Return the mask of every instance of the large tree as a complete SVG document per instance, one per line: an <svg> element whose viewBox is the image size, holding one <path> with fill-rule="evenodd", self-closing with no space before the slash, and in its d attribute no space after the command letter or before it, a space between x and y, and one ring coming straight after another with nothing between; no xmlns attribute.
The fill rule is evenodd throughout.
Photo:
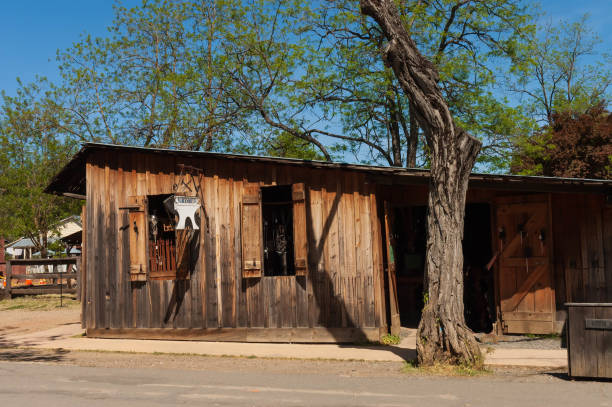
<svg viewBox="0 0 612 407"><path fill-rule="evenodd" d="M174 146L182 148L256 153L295 151L295 146L304 146L304 157L311 157L313 152L326 159L352 157L361 162L410 167L429 163L415 115L393 72L382 64L379 48L385 37L379 27L359 16L355 0L308 2L304 0L281 1L256 0L174 1L150 0L137 7L116 7L116 18L103 38L84 37L68 50L59 53L63 73L62 94L58 102L70 115L65 130L80 138L144 145ZM504 162L510 135L520 133L520 112L507 106L494 89L504 71L502 63L515 54L532 28L528 11L519 0L474 1L444 0L433 2L409 0L399 9L402 22L411 27L416 41L440 71L440 86L453 114L462 126L485 141L483 156L486 162L495 166ZM260 147L270 145L281 146L270 151Z"/></svg>
<svg viewBox="0 0 612 407"><path fill-rule="evenodd" d="M561 20L556 26L549 22L539 27L537 33L528 44L517 52L513 69L515 74L514 79L509 88L520 96L520 101L525 105L528 114L539 127L553 125L553 114L568 111L583 113L602 102L611 100L610 89L612 82L612 57L601 49L602 41L590 27L588 16L584 15L576 21Z"/></svg>
<svg viewBox="0 0 612 407"><path fill-rule="evenodd" d="M3 103L0 114L0 234L12 239L24 236L30 238L43 257L47 255L48 238L54 232L53 227L57 221L70 215L79 213L80 202L71 199L48 195L43 192L50 179L67 161L75 151L75 143L70 139L65 137L56 124L61 121L61 111L45 90L38 86L27 86L20 88L16 96L11 97L3 95Z"/></svg>
<svg viewBox="0 0 612 407"><path fill-rule="evenodd" d="M314 110L323 120L341 122L342 142L359 160L394 166L414 166L427 164L427 151L409 100L403 92L391 69L383 65L380 50L385 38L383 33L375 23L357 14L355 0L342 0L330 2L321 2L312 11L312 33L318 41L308 66L308 77L296 83L295 91L306 95L302 98L321 108ZM440 75L440 88L455 118L466 130L483 140L482 163L497 167L505 162L511 146L511 136L522 132L524 122L520 109L511 108L496 89L511 65L507 63L523 47L533 30L530 13L522 2L513 0L483 1L442 0L433 2L409 0L402 2L398 10L402 23L411 30L412 37L425 57L434 63Z"/></svg>
<svg viewBox="0 0 612 407"><path fill-rule="evenodd" d="M609 90L612 83L612 57L601 50L602 41L591 28L586 15L574 21L560 21L558 25L545 24L540 27L536 36L518 53L515 68L515 79L510 88L519 96L532 123L531 129L513 139L512 172L535 175L590 177L610 177L605 174L607 157L603 156L609 137L602 138L601 125L606 122L604 110L612 97Z"/></svg>
<svg viewBox="0 0 612 407"><path fill-rule="evenodd" d="M391 67L401 86L413 105L420 126L423 130L431 153L431 171L429 189L427 225L428 229L425 280L425 303L417 335L417 351L419 363L423 365L431 365L439 362L477 364L481 362L481 353L472 332L465 323L463 299L463 264L462 243L466 195L469 177L482 143L456 125L438 84L439 75L433 64L420 53L409 32L399 16L397 4L392 0L361 0L361 11L375 20L382 30L387 41L384 51L385 63Z"/></svg>
<svg viewBox="0 0 612 407"><path fill-rule="evenodd" d="M197 150L232 150L234 136L248 126L243 114L227 96L232 85L224 73L230 68L225 54L226 39L236 11L242 7L239 1L230 0L209 2L152 0L135 7L115 6L115 21L108 27L108 36L95 38L86 35L68 49L58 53L63 81L60 85L59 102L70 118L66 130L82 139L149 146L175 147Z"/></svg>

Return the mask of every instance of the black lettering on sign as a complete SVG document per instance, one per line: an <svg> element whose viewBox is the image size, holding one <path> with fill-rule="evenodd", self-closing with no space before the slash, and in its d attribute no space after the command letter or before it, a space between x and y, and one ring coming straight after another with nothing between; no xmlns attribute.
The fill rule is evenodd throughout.
<svg viewBox="0 0 612 407"><path fill-rule="evenodd" d="M585 319L585 328L587 329L608 330L612 330L612 319Z"/></svg>

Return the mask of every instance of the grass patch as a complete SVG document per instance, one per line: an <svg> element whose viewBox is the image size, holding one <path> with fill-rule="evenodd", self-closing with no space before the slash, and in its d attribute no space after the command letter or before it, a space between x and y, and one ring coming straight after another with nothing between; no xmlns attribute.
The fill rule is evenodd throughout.
<svg viewBox="0 0 612 407"><path fill-rule="evenodd" d="M398 335L386 334L380 338L380 344L385 345L397 345L399 344L401 340L399 336Z"/></svg>
<svg viewBox="0 0 612 407"><path fill-rule="evenodd" d="M348 359L326 358L306 358L290 357L268 356L262 356L238 354L217 354L195 353L160 352L148 352L130 351L114 350L92 349L76 349L69 352L97 353L143 355L148 355L182 357L222 358L243 359L275 360L292 361L307 361L330 362L357 362L361 363L369 361L363 359Z"/></svg>
<svg viewBox="0 0 612 407"><path fill-rule="evenodd" d="M414 361L407 362L404 362L401 372L406 374L424 376L454 376L473 377L491 374L492 372L485 368L475 368L463 365L437 364L433 366L420 366Z"/></svg>
<svg viewBox="0 0 612 407"><path fill-rule="evenodd" d="M60 309L60 294L45 294L43 295L25 296L8 299L0 300L0 311L20 310L41 311ZM80 303L74 299L73 295L64 295L62 300L63 304L63 308L71 309L80 307Z"/></svg>
<svg viewBox="0 0 612 407"><path fill-rule="evenodd" d="M533 339L559 339L561 335L553 333L551 334L528 334L524 335L528 338Z"/></svg>

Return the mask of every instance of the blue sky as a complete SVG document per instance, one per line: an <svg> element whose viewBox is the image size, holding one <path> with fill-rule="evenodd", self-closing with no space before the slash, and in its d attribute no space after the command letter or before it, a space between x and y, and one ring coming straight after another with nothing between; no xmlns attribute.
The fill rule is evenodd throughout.
<svg viewBox="0 0 612 407"><path fill-rule="evenodd" d="M4 90L9 94L14 94L16 87L16 77L20 77L25 83L31 82L37 74L53 80L58 76L55 60L56 50L66 48L79 39L80 34L87 32L95 36L105 34L106 28L113 20L112 0L97 1L93 0L3 0L0 7L0 50L0 90ZM574 19L585 13L589 13L593 30L597 32L604 41L603 48L612 54L612 0L540 0L541 7L553 21L560 19ZM140 4L140 0L123 0L126 6Z"/></svg>

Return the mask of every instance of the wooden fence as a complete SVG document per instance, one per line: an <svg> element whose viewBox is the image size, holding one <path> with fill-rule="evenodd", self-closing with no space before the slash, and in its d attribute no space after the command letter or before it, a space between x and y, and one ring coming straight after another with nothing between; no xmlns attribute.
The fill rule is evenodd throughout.
<svg viewBox="0 0 612 407"><path fill-rule="evenodd" d="M18 295L53 294L76 294L79 301L81 296L81 276L80 257L66 257L68 258L44 259L22 259L8 260L6 263L6 284L5 295L9 298ZM25 274L12 274L12 267L17 265L28 266L38 266L37 269L46 268L52 270L49 272L44 272ZM35 286L31 285L13 284L14 280L20 281L31 280L41 280L39 279L51 280L51 284L39 285ZM63 265L67 266L65 272L58 272L58 268ZM70 284L71 280L76 281L76 286L71 288Z"/></svg>

